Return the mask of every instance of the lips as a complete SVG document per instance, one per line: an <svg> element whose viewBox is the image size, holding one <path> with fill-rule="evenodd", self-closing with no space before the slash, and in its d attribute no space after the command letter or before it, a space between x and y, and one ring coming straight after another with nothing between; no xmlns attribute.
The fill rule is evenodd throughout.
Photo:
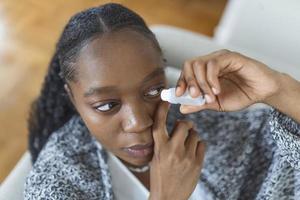
<svg viewBox="0 0 300 200"><path fill-rule="evenodd" d="M133 145L129 147L124 148L124 150L129 156L138 158L142 158L147 156L153 152L154 143L152 142L145 144L141 144Z"/></svg>
<svg viewBox="0 0 300 200"><path fill-rule="evenodd" d="M133 145L126 148L129 148L137 150L141 150L152 146L153 144L153 142L149 142L151 143L143 144L141 144Z"/></svg>

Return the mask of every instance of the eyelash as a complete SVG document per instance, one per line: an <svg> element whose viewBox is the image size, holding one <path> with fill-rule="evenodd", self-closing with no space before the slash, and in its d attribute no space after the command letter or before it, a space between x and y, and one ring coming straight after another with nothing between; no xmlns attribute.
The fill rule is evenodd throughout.
<svg viewBox="0 0 300 200"><path fill-rule="evenodd" d="M113 105L118 105L118 102L109 102L107 103L102 104L99 106L95 107L95 109L101 112L106 113L104 112L109 112L113 109L114 109L115 106ZM166 87L163 86L158 86L160 87L150 88L150 91L149 89L148 93L154 90L157 90L158 92L157 94L153 95L144 95L147 97L151 98L155 98L159 96L161 91ZM104 107L105 106L107 107L108 105L108 110L106 110L104 111L99 109L100 107Z"/></svg>

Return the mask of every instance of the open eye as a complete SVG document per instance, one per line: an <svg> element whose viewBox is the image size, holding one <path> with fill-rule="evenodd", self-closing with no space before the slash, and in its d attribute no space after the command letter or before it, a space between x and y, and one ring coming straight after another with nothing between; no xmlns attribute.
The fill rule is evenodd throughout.
<svg viewBox="0 0 300 200"><path fill-rule="evenodd" d="M147 94L144 96L151 97L155 97L159 96L163 88L164 90L164 87L162 86L159 87L155 88L150 88L152 89L148 90Z"/></svg>
<svg viewBox="0 0 300 200"><path fill-rule="evenodd" d="M119 104L116 102L108 102L110 103L105 103L101 105L96 107L96 109L102 112L107 112L111 110L116 106Z"/></svg>

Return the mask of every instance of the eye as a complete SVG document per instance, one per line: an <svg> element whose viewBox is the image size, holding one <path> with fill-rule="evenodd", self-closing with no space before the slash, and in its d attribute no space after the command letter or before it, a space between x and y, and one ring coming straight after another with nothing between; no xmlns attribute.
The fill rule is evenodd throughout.
<svg viewBox="0 0 300 200"><path fill-rule="evenodd" d="M162 90L163 88L164 90L164 86L159 86L161 87L152 88L149 90L148 91L146 95L144 96L151 97L155 97L159 96Z"/></svg>
<svg viewBox="0 0 300 200"><path fill-rule="evenodd" d="M100 106L95 107L96 109L102 112L107 112L111 110L119 104L116 102L108 102L110 103L105 103L100 105Z"/></svg>

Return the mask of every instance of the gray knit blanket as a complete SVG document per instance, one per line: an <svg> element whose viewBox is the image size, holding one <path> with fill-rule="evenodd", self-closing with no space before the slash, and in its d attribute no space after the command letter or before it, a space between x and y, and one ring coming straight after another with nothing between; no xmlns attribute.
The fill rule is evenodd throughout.
<svg viewBox="0 0 300 200"><path fill-rule="evenodd" d="M200 180L210 192L215 199L226 200L293 200L300 199L300 125L287 116L272 108L268 108L226 113L211 111L203 111L183 116L179 111L177 105L172 105L168 115L167 126L170 133L177 119L188 119L194 122L201 138L206 142L206 154ZM107 163L107 151L96 146L95 140L89 132L80 116L73 116L70 121L51 135L41 152L26 180L24 195L25 199L66 199L75 200L79 199L100 200L107 200L114 199L110 173Z"/></svg>

